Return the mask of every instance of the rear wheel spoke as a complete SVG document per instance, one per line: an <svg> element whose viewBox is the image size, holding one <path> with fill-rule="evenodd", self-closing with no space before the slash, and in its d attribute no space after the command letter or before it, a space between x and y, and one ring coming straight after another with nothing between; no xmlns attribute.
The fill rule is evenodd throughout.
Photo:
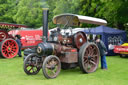
<svg viewBox="0 0 128 85"><path fill-rule="evenodd" d="M90 60L90 63L94 65L95 67L96 65L96 63L94 61Z"/></svg>

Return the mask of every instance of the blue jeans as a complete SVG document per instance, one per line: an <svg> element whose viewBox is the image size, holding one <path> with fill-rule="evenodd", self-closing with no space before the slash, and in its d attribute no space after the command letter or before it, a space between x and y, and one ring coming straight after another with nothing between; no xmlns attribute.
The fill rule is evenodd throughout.
<svg viewBox="0 0 128 85"><path fill-rule="evenodd" d="M107 69L107 67L106 56L104 55L105 56L101 56L101 69Z"/></svg>
<svg viewBox="0 0 128 85"><path fill-rule="evenodd" d="M19 46L19 49L18 54L20 58L21 56L21 46Z"/></svg>

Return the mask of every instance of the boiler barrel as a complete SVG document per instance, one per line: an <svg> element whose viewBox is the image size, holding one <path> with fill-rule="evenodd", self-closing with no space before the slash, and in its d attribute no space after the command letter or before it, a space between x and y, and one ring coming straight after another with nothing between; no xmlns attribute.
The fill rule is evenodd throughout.
<svg viewBox="0 0 128 85"><path fill-rule="evenodd" d="M53 53L54 48L53 47L51 43L43 43L45 42L38 44L37 51L38 54L44 56L52 55Z"/></svg>

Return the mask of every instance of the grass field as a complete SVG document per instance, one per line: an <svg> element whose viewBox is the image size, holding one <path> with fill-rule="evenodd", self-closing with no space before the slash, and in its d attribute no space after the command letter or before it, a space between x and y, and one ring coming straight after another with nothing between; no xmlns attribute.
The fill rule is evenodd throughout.
<svg viewBox="0 0 128 85"><path fill-rule="evenodd" d="M23 58L17 57L16 57L12 59L6 59L0 58L0 85L128 85L128 58L121 58L118 56L110 56L112 57L107 57L108 69L109 70L101 70L99 64L99 67L96 72L89 74L83 74L79 68L67 70L61 70L61 71L58 77L54 79L46 79L43 75L41 69L40 71L37 75L29 76L24 73L23 68Z"/></svg>

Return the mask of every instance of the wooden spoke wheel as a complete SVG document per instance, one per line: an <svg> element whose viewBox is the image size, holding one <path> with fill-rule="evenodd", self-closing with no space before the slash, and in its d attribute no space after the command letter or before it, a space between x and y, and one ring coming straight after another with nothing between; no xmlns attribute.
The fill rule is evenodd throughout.
<svg viewBox="0 0 128 85"><path fill-rule="evenodd" d="M80 49L79 54L79 62L80 68L83 72L88 73L94 72L97 68L99 63L99 57L100 55L99 50L96 44L92 43L87 43L89 42L85 43Z"/></svg>
<svg viewBox="0 0 128 85"><path fill-rule="evenodd" d="M87 38L86 37L82 32L79 32L75 34L74 39L74 40L75 45L79 50L81 46L86 42L87 42Z"/></svg>
<svg viewBox="0 0 128 85"><path fill-rule="evenodd" d="M24 72L29 75L33 75L37 74L40 70L41 69L41 65L37 64L39 63L38 60L39 62L37 54L30 54L25 58L24 63Z"/></svg>
<svg viewBox="0 0 128 85"><path fill-rule="evenodd" d="M5 40L1 42L0 48L1 50L0 49L1 55L5 58L11 58L15 57L18 53L19 48L17 42L15 40L11 39L5 39Z"/></svg>
<svg viewBox="0 0 128 85"><path fill-rule="evenodd" d="M44 76L49 79L52 78L56 78L60 72L61 68L61 64L59 58L53 55L49 55L51 56L46 57L43 63L43 68L42 66Z"/></svg>

